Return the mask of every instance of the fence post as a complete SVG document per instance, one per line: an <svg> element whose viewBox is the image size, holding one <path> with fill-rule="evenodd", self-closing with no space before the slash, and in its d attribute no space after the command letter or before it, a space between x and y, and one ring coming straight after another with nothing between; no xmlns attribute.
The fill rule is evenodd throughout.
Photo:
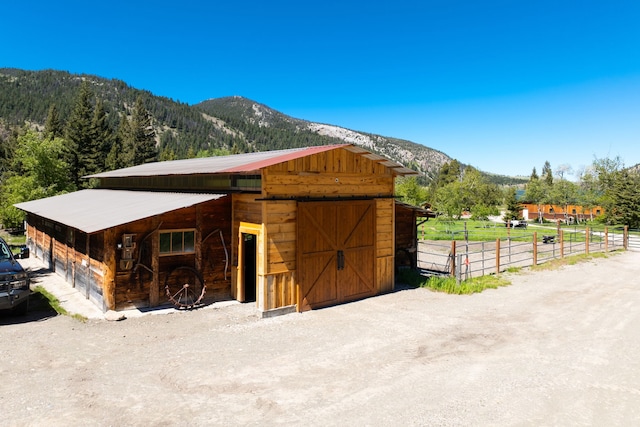
<svg viewBox="0 0 640 427"><path fill-rule="evenodd" d="M564 230L559 230L560 249L560 257L561 259L564 258Z"/></svg>
<svg viewBox="0 0 640 427"><path fill-rule="evenodd" d="M588 255L589 255L589 237L590 231L589 227L586 227L585 234L585 254Z"/></svg>
<svg viewBox="0 0 640 427"><path fill-rule="evenodd" d="M625 250L628 250L629 234L629 229L628 225L626 225L624 226L623 237L623 246Z"/></svg>
<svg viewBox="0 0 640 427"><path fill-rule="evenodd" d="M534 232L533 235L533 265L536 266L537 264L537 257L538 253L537 244L537 232Z"/></svg>
<svg viewBox="0 0 640 427"><path fill-rule="evenodd" d="M496 241L496 274L499 274L500 270L500 242L501 244L500 238L497 238Z"/></svg>
<svg viewBox="0 0 640 427"><path fill-rule="evenodd" d="M605 245L605 250L604 248L605 253L608 252L608 227L605 227L604 233Z"/></svg>
<svg viewBox="0 0 640 427"><path fill-rule="evenodd" d="M450 269L450 275L455 277L456 276L455 271L456 273L456 241L452 239L451 245L450 258L451 262Z"/></svg>

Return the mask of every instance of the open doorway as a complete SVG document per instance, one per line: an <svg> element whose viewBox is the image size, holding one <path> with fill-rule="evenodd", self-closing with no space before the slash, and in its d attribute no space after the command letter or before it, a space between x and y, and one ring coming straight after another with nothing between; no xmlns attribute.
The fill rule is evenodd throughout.
<svg viewBox="0 0 640 427"><path fill-rule="evenodd" d="M242 233L242 269L244 302L256 302L256 296L257 274L256 262L257 260L256 254L257 248L257 235L246 233Z"/></svg>

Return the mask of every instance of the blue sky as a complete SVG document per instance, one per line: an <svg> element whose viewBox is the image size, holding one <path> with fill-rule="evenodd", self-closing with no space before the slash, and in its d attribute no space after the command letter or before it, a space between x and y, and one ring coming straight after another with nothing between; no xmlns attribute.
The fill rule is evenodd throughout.
<svg viewBox="0 0 640 427"><path fill-rule="evenodd" d="M234 95L244 96L295 117L408 140L431 147L487 172L526 176L549 160L553 168L567 164L577 171L597 158L620 156L628 167L640 163L640 1L528 1L520 0L473 1L437 0L380 2L342 1L189 1L24 1L2 5L0 66L32 70L55 69L120 79L134 87L191 104L211 98Z"/></svg>

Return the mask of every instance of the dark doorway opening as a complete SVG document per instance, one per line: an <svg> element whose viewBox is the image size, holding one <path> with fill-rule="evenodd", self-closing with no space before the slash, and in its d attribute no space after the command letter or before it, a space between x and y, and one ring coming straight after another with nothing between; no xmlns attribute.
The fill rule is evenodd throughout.
<svg viewBox="0 0 640 427"><path fill-rule="evenodd" d="M257 274L256 263L257 259L256 255L257 243L257 236L252 234L242 233L242 242L243 246L242 250L243 258L242 260L243 264L243 274L244 302L256 302L256 284Z"/></svg>

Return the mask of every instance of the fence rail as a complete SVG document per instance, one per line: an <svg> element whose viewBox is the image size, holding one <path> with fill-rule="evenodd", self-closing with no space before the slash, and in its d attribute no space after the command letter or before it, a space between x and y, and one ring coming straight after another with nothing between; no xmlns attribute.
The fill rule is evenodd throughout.
<svg viewBox="0 0 640 427"><path fill-rule="evenodd" d="M603 231L593 231L587 228L586 230L561 230L556 234L542 234L534 233L492 240L478 241L460 240L419 240L418 245L417 267L422 274L431 275L449 275L461 280L504 271L511 267L528 267L566 256L596 252L605 252L622 249L629 249L632 239L627 228L610 232L607 228ZM636 233L634 242L640 251L640 233Z"/></svg>

